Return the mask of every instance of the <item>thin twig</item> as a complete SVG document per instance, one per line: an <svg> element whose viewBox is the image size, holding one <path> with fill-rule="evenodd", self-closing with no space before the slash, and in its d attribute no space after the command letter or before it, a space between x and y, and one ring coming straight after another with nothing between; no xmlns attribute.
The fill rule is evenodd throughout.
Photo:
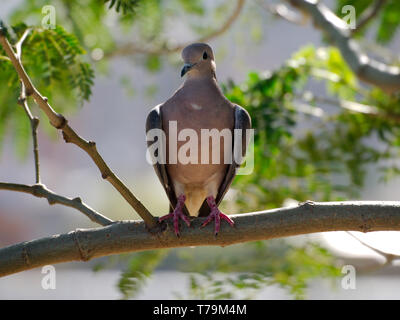
<svg viewBox="0 0 400 320"><path fill-rule="evenodd" d="M29 34L31 30L31 28L27 28L24 32L20 39L18 41L15 45L17 58L21 61L22 53L22 45L25 40Z"/></svg>
<svg viewBox="0 0 400 320"><path fill-rule="evenodd" d="M355 239L361 244L369 249L373 251L384 258L385 258L385 264L384 262L383 266L389 265L395 260L396 260L400 259L400 255L388 253L380 250L371 246L360 239L350 232L348 231L346 231L346 233Z"/></svg>
<svg viewBox="0 0 400 320"><path fill-rule="evenodd" d="M366 267L365 267L361 270L364 274L368 273L372 273L377 271L385 267L392 265L392 262L400 259L400 255L392 254L385 252L371 246L360 239L348 231L345 232L356 240L362 245L373 251L384 258L384 263L380 263Z"/></svg>
<svg viewBox="0 0 400 320"><path fill-rule="evenodd" d="M400 123L400 115L382 110L381 110L375 106L368 105L352 101L326 98L322 97L316 97L312 100L318 102L330 104L334 106L338 106L351 112L364 114L370 117L398 124Z"/></svg>
<svg viewBox="0 0 400 320"><path fill-rule="evenodd" d="M77 209L78 210L87 216L90 220L103 226L109 225L114 222L88 206L78 197L72 199L60 195L50 190L42 184L36 184L31 186L22 184L0 182L0 190L6 190L20 192L31 194L37 197L42 198L46 198L50 205L59 204Z"/></svg>
<svg viewBox="0 0 400 320"><path fill-rule="evenodd" d="M119 192L124 198L141 217L149 228L153 228L158 225L157 220L147 209L134 195L120 179L113 173L99 153L98 153L95 142L86 140L81 137L68 125L67 120L63 115L56 112L54 110L50 105L47 98L42 96L39 91L35 88L21 63L4 34L4 32L0 27L0 43L3 47L7 55L10 59L20 79L23 83L25 87L26 96L32 95L38 105L44 112L48 118L51 125L62 132L65 142L75 144L87 153L91 158L98 168L103 178L110 182Z"/></svg>
<svg viewBox="0 0 400 320"><path fill-rule="evenodd" d="M358 32L374 18L379 12L383 6L385 4L386 0L376 0L373 5L372 5L365 10L363 14L359 17L356 29L353 29L351 32L353 35Z"/></svg>
<svg viewBox="0 0 400 320"><path fill-rule="evenodd" d="M33 116L28 105L25 91L25 87L23 83L21 81L21 93L18 102L23 108L26 114L30 121L32 138L33 144L34 164L35 168L35 183L41 183L40 174L39 152L38 147L37 130L39 123L39 118Z"/></svg>
<svg viewBox="0 0 400 320"><path fill-rule="evenodd" d="M284 19L289 22L292 23L299 25L304 25L306 21L305 20L302 16L298 14L294 11L290 9L285 5L281 3L277 4L272 4L261 1L256 0L256 3L262 8L266 10L266 11L274 16Z"/></svg>
<svg viewBox="0 0 400 320"><path fill-rule="evenodd" d="M21 92L19 97L18 102L23 108L30 122L31 130L33 145L34 163L35 171L35 181L38 185L41 182L40 177L39 153L38 146L37 134L37 130L39 123L39 119L33 116L31 111L28 105L25 87L24 83L21 80ZM32 28L27 28L19 40L15 45L16 51L16 56L20 64L22 64L22 47L23 43L29 34Z"/></svg>
<svg viewBox="0 0 400 320"><path fill-rule="evenodd" d="M135 54L137 53L142 54L157 55L174 53L180 51L189 44L189 43L186 43L175 45L166 44L161 47L157 48L146 48L144 45L136 43L128 43L105 55L109 58L116 56L125 56ZM196 42L207 42L219 36L227 31L238 17L240 14L244 5L245 0L237 0L235 8L232 13L222 25L217 29L204 36L200 37L196 40L189 42L191 43Z"/></svg>

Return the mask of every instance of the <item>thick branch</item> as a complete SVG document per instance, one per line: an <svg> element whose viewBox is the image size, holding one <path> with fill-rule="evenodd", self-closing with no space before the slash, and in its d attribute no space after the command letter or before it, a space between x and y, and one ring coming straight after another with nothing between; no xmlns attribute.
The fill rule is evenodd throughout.
<svg viewBox="0 0 400 320"><path fill-rule="evenodd" d="M45 265L71 261L86 261L93 258L120 253L167 248L191 246L224 246L244 242L284 237L310 233L342 230L347 231L360 231L364 232L377 231L400 230L400 202L340 202L316 203L308 201L297 206L231 216L235 222L236 228L230 228L227 224L222 224L222 229L217 238L212 235L212 227L199 228L204 219L200 218L193 219L192 224L193 228L182 228L181 237L177 238L174 233L171 224L162 232L154 234L147 232L144 223L139 221L128 221L118 222L105 227L85 230L81 229L68 233L21 243L0 249L0 276L11 274Z"/></svg>
<svg viewBox="0 0 400 320"><path fill-rule="evenodd" d="M175 45L165 45L160 48L147 48L141 44L129 43L121 46L109 54L107 54L107 57L121 56L125 56L139 53L140 54L158 55L163 54L167 54L174 53L180 51L190 43L181 44ZM217 29L204 36L201 37L196 40L189 42L191 43L196 42L207 42L219 36L227 31L238 17L240 14L244 5L245 0L237 0L236 5L232 13L222 25Z"/></svg>
<svg viewBox="0 0 400 320"><path fill-rule="evenodd" d="M376 86L390 93L395 92L400 90L400 68L394 66L390 66L372 59L362 52L359 46L354 40L350 38L351 31L346 23L325 6L317 1L307 0L286 0L312 18L315 25L323 30L340 51L344 59L359 79Z"/></svg>
<svg viewBox="0 0 400 320"><path fill-rule="evenodd" d="M51 125L62 131L65 142L70 142L76 145L85 151L92 159L100 171L103 178L110 182L143 219L148 227L152 228L157 225L157 221L151 214L126 186L111 170L98 152L95 143L91 141L87 141L81 137L68 125L65 117L55 111L50 105L47 98L42 96L39 91L35 88L25 70L18 57L14 52L10 44L0 28L0 42L11 61L25 87L25 91L27 96L31 95L39 106L44 112L50 121Z"/></svg>
<svg viewBox="0 0 400 320"><path fill-rule="evenodd" d="M102 215L91 208L87 205L78 197L72 199L59 195L48 189L44 185L40 184L36 184L31 186L22 184L8 183L0 182L0 189L5 190L28 193L40 198L47 198L49 205L58 204L62 204L62 205L74 208L78 210L87 216L90 220L103 226L113 223L113 221Z"/></svg>

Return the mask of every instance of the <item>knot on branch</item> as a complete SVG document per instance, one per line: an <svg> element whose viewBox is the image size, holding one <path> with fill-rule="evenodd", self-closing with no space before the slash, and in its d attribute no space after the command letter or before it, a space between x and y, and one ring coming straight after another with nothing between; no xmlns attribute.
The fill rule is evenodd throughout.
<svg viewBox="0 0 400 320"><path fill-rule="evenodd" d="M49 205L53 205L57 203L57 201L51 197L49 196L48 195L47 200L49 204Z"/></svg>
<svg viewBox="0 0 400 320"><path fill-rule="evenodd" d="M61 124L55 125L54 126L55 128L61 130L65 127L68 121L67 120L62 114L57 114L57 118L62 121L59 123Z"/></svg>
<svg viewBox="0 0 400 320"><path fill-rule="evenodd" d="M34 131L35 130L36 130L38 126L40 121L38 117L33 117L32 122Z"/></svg>
<svg viewBox="0 0 400 320"><path fill-rule="evenodd" d="M366 233L371 231L371 227L369 223L368 224L368 219L366 218L364 213L361 213L361 218L362 222L360 226L359 225L361 232Z"/></svg>
<svg viewBox="0 0 400 320"><path fill-rule="evenodd" d="M103 179L107 179L109 177L109 173L108 172L105 172L101 173L101 175Z"/></svg>
<svg viewBox="0 0 400 320"><path fill-rule="evenodd" d="M32 186L33 191L33 195L39 197L44 197L44 193L46 189L45 189L44 185L43 185L39 183Z"/></svg>
<svg viewBox="0 0 400 320"><path fill-rule="evenodd" d="M63 139L66 143L70 143L71 141L70 137L63 131L62 132Z"/></svg>
<svg viewBox="0 0 400 320"><path fill-rule="evenodd" d="M154 227L150 227L146 224L145 223L145 228L150 234L154 235L158 235L166 231L168 227L168 225L166 221L159 221L159 218L157 218L157 222Z"/></svg>
<svg viewBox="0 0 400 320"><path fill-rule="evenodd" d="M73 234L74 241L77 247L82 261L86 261L90 260L91 256L90 258L89 250L85 250L82 245L81 241L79 239L79 234L82 232L81 229L76 229L76 231L72 232Z"/></svg>
<svg viewBox="0 0 400 320"><path fill-rule="evenodd" d="M304 202L299 203L299 206L311 207L315 205L314 201L310 200L307 200Z"/></svg>
<svg viewBox="0 0 400 320"><path fill-rule="evenodd" d="M5 28L4 24L2 20L0 20L0 36L1 36L5 37L7 33L6 26Z"/></svg>
<svg viewBox="0 0 400 320"><path fill-rule="evenodd" d="M32 87L28 86L25 90L25 95L27 96L29 96L33 95L34 91L34 89Z"/></svg>
<svg viewBox="0 0 400 320"><path fill-rule="evenodd" d="M26 246L22 249L22 256L23 260L28 267L31 264L30 261L28 249Z"/></svg>
<svg viewBox="0 0 400 320"><path fill-rule="evenodd" d="M394 260L399 259L399 256L394 254L387 253L386 255L385 253L385 256L387 263L392 263Z"/></svg>
<svg viewBox="0 0 400 320"><path fill-rule="evenodd" d="M19 97L18 98L17 103L22 106L23 106L26 100L26 96L21 96Z"/></svg>
<svg viewBox="0 0 400 320"><path fill-rule="evenodd" d="M82 204L82 201L80 197L76 197L72 200L75 202Z"/></svg>

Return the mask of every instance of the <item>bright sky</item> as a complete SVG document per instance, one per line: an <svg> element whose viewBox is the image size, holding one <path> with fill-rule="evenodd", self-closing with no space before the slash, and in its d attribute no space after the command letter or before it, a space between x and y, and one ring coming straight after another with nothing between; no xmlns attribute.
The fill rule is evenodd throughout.
<svg viewBox="0 0 400 320"><path fill-rule="evenodd" d="M337 231L333 232L326 232L322 234L323 239L325 240L330 248L339 253L346 256L379 258L381 256L362 244L344 231ZM387 253L398 254L400 255L400 232L392 231L383 231L379 232L371 232L366 234L361 232L351 232L354 236L371 246Z"/></svg>

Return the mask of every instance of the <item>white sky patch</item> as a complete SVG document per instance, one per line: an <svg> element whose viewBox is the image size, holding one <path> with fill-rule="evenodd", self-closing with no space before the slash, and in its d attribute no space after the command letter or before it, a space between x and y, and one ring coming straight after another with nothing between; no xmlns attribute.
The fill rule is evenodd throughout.
<svg viewBox="0 0 400 320"><path fill-rule="evenodd" d="M324 239L332 249L346 256L348 256L382 258L381 256L362 244L344 231L336 231L334 232L326 232L322 234ZM393 231L381 231L379 232L371 232L366 234L359 232L350 232L355 236L364 242L373 247L387 253L400 254L400 248L398 244L400 243L400 233Z"/></svg>

